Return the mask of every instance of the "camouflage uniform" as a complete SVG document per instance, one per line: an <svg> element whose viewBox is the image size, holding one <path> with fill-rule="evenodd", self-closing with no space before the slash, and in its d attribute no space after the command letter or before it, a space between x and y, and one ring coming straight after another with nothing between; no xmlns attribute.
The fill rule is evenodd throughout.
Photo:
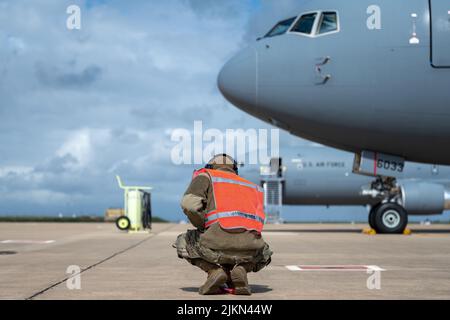
<svg viewBox="0 0 450 320"><path fill-rule="evenodd" d="M208 272L211 267L219 265L231 267L238 264L245 265L247 272L258 272L270 263L272 252L264 241L262 236L253 231L241 230L231 232L223 230L217 222L204 231L205 217L206 212L214 211L214 197L210 178L205 174L201 174L194 178L184 196L181 205L183 210L191 222L197 229L195 230L190 230L186 233L179 235L175 244L179 258L185 259L192 264Z"/></svg>

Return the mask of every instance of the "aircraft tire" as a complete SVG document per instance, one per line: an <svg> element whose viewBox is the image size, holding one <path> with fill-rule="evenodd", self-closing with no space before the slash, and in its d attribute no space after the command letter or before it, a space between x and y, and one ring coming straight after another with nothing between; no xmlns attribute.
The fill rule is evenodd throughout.
<svg viewBox="0 0 450 320"><path fill-rule="evenodd" d="M124 231L128 230L130 228L131 224L131 223L128 217L124 216L120 216L116 221L116 225L119 230Z"/></svg>
<svg viewBox="0 0 450 320"><path fill-rule="evenodd" d="M395 203L387 203L379 205L374 211L373 221L376 232L382 234L402 234L406 228L408 221L408 216L406 210L401 206Z"/></svg>
<svg viewBox="0 0 450 320"><path fill-rule="evenodd" d="M370 228L376 230L375 225L375 213L378 208L380 205L381 204L376 204L378 205L373 206L370 210L368 218L368 221Z"/></svg>

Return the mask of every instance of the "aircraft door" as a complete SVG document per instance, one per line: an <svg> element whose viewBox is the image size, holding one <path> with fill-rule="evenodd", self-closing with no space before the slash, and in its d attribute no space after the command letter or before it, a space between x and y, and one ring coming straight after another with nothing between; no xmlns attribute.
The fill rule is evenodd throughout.
<svg viewBox="0 0 450 320"><path fill-rule="evenodd" d="M431 27L431 56L432 66L438 68L450 68L450 2L442 0L430 0L430 13L431 17L430 21Z"/></svg>

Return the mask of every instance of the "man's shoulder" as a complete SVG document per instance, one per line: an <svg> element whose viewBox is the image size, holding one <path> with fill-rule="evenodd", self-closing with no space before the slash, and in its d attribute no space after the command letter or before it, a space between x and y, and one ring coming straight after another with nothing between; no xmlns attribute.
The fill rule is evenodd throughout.
<svg viewBox="0 0 450 320"><path fill-rule="evenodd" d="M190 194L203 195L206 189L207 190L208 189L211 182L209 177L208 176L203 174L200 174L194 178L191 182L185 194Z"/></svg>
<svg viewBox="0 0 450 320"><path fill-rule="evenodd" d="M204 172L200 173L195 177L193 179L191 182L191 185L202 184L209 184L211 183L211 179L209 175L206 173L202 173Z"/></svg>

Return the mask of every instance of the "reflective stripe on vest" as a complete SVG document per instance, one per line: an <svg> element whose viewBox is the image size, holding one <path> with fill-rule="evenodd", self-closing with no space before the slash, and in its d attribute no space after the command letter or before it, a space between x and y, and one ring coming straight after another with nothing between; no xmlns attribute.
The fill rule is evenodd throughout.
<svg viewBox="0 0 450 320"><path fill-rule="evenodd" d="M241 181L237 181L230 179L214 177L211 178L213 183L217 183L218 182L235 184L244 186L258 190L259 192L263 192L263 190L262 188L258 186L253 184L247 183Z"/></svg>
<svg viewBox="0 0 450 320"><path fill-rule="evenodd" d="M261 233L265 222L263 189L257 185L238 176L232 173L218 170L201 170L202 173L207 173L211 179L213 192L215 203L215 209L205 215L205 229L215 223L219 223L224 230L239 229L253 230Z"/></svg>
<svg viewBox="0 0 450 320"><path fill-rule="evenodd" d="M206 219L206 223L215 221L216 220L220 218L235 217L241 217L257 221L261 223L265 223L264 219L260 217L253 214L245 213L237 211L232 211L230 212L224 212L214 213L207 217Z"/></svg>

